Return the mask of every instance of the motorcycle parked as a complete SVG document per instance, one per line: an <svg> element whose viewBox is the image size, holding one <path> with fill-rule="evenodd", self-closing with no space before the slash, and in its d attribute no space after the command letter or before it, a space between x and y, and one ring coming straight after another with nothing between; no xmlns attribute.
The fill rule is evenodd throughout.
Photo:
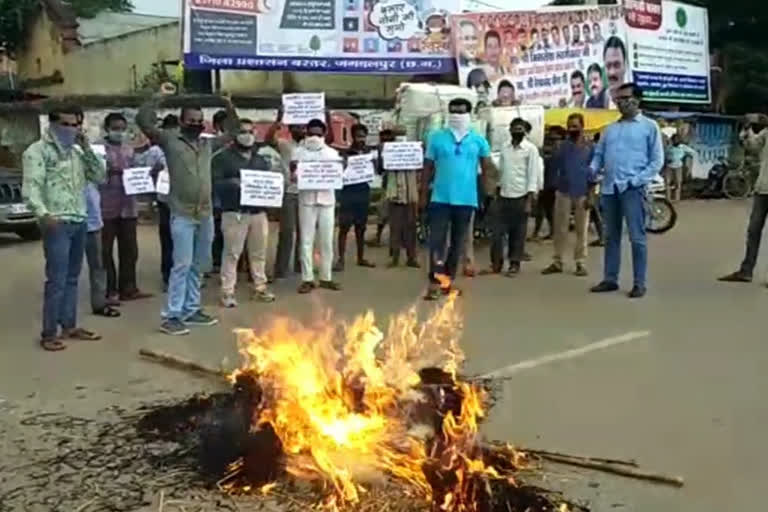
<svg viewBox="0 0 768 512"><path fill-rule="evenodd" d="M646 196L646 228L648 232L656 234L662 234L672 229L676 225L678 214L674 205L666 196L666 185L662 176L658 175L651 180L647 189Z"/></svg>

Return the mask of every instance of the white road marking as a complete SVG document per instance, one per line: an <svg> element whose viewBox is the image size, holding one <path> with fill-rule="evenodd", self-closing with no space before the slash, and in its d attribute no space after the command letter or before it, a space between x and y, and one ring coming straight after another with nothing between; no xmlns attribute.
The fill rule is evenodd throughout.
<svg viewBox="0 0 768 512"><path fill-rule="evenodd" d="M652 332L648 331L632 331L621 335L607 338L581 347L557 353L550 354L537 358L516 363L484 374L479 378L505 378L522 371L528 370L559 361L567 360L583 356L591 352L608 348L633 341L648 338Z"/></svg>

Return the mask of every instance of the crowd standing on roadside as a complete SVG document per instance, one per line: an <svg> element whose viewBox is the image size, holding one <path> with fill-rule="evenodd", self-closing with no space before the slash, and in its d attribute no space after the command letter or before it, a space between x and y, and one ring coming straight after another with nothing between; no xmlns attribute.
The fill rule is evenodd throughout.
<svg viewBox="0 0 768 512"><path fill-rule="evenodd" d="M573 274L587 277L587 246L605 244L602 280L590 290L599 293L618 290L623 225L627 224L632 251L633 286L628 296L638 299L646 294L647 254L645 225L647 184L666 167L667 178L675 178L679 200L682 165L690 150L674 136L665 154L659 127L639 111L643 91L631 82L618 88L614 99L622 117L592 140L586 137L584 117L576 112L568 118L567 129L552 128L542 155L530 139L531 125L520 117L510 122L510 138L494 164L487 138L471 128L472 104L458 98L449 102L446 127L430 133L425 143L423 169L386 168L382 153L385 144L404 138L399 126L380 130L378 146L368 146L368 127L359 123L351 128L352 144L346 151L334 150L330 116L284 127L282 110L261 143L256 140L253 121L239 117L230 97L221 97L227 107L213 117L215 135L205 136L203 109L189 105L159 121L156 114L162 95L141 106L134 120L141 132L128 141L128 121L120 112L107 115L104 125L104 154L98 154L84 133L82 110L75 106L54 108L49 115L50 126L23 154L23 196L41 224L46 275L40 345L51 352L66 349L66 340L95 340L101 337L78 323L77 286L83 260L88 262L92 313L109 318L120 317L120 303L152 297L138 287L137 197L126 193L122 174L128 168L147 167L155 182L168 181L167 193L156 194L161 262L160 274L166 294L159 330L170 335L187 335L190 327L215 325L219 319L202 308L201 291L206 275L219 272L221 307L235 308L238 268L247 268L252 300L271 303L277 299L269 284L300 273L298 292L305 295L317 289L342 290L333 274L345 271L348 236L354 234L356 266L370 269L376 266L366 257L366 231L371 203L370 183L354 183L335 189L305 190L298 187L300 166L309 162L347 163L347 158L369 155L382 183L377 230L370 245L381 245L384 228L389 227L389 268L400 266L404 251L406 267L419 269L417 230L425 233L428 256L426 300L436 300L454 290L461 263L467 276L475 277L474 232L480 224L489 226L492 234L487 267L478 274L515 277L529 257L525 249L530 215L536 216L533 238L539 238L545 219L555 246L551 264L541 271L545 275L564 273L569 231L574 230ZM745 147L760 153L761 166L747 240L746 256L739 270L720 280L750 282L768 209L768 117L753 118L741 135ZM267 269L269 230L268 208L241 204L241 169L281 173L284 187L274 268ZM590 245L587 239L591 219L599 238Z"/></svg>

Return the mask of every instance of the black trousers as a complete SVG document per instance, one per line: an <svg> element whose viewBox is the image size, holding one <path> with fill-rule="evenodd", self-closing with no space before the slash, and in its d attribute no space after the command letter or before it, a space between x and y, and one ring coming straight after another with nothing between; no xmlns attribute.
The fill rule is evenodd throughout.
<svg viewBox="0 0 768 512"><path fill-rule="evenodd" d="M223 249L224 245L222 227L222 211L218 209L214 209L214 237L212 245L212 264L215 269L219 269L221 265Z"/></svg>
<svg viewBox="0 0 768 512"><path fill-rule="evenodd" d="M167 204L163 202L158 202L159 222L159 226L158 230L161 250L161 273L164 284L167 285L169 280L171 269L173 265L173 243L171 234L170 219L170 210Z"/></svg>
<svg viewBox="0 0 768 512"><path fill-rule="evenodd" d="M746 249L745 257L741 265L741 272L748 276L752 276L757 261L763 230L768 214L768 194L756 194L753 199L753 203L747 232Z"/></svg>
<svg viewBox="0 0 768 512"><path fill-rule="evenodd" d="M539 193L536 206L536 210L534 231L534 235L539 235L544 219L546 219L549 226L550 234L552 234L554 229L554 209L556 194L556 188L546 188Z"/></svg>
<svg viewBox="0 0 768 512"><path fill-rule="evenodd" d="M136 265L138 257L137 230L137 218L116 218L114 219L105 219L102 231L102 241L103 261L107 274L107 295L129 295L137 291L136 272ZM114 259L114 249L115 241L117 242L119 264L116 270Z"/></svg>
<svg viewBox="0 0 768 512"><path fill-rule="evenodd" d="M508 248L508 258L510 262L518 264L522 261L524 253L528 219L526 208L527 197L517 198L496 198L491 206L491 213L493 225L493 235L491 247L491 261L494 271L501 271L504 261L504 237L507 236Z"/></svg>

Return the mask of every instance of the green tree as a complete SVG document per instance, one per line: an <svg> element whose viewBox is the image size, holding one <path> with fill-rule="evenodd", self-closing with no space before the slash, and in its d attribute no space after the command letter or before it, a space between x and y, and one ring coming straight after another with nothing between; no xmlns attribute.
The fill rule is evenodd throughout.
<svg viewBox="0 0 768 512"><path fill-rule="evenodd" d="M19 47L23 42L28 25L42 4L43 0L0 0L0 43L13 50ZM71 0L67 3L72 7L77 16L86 17L92 17L104 10L110 10L118 12L127 12L133 9L132 0Z"/></svg>

